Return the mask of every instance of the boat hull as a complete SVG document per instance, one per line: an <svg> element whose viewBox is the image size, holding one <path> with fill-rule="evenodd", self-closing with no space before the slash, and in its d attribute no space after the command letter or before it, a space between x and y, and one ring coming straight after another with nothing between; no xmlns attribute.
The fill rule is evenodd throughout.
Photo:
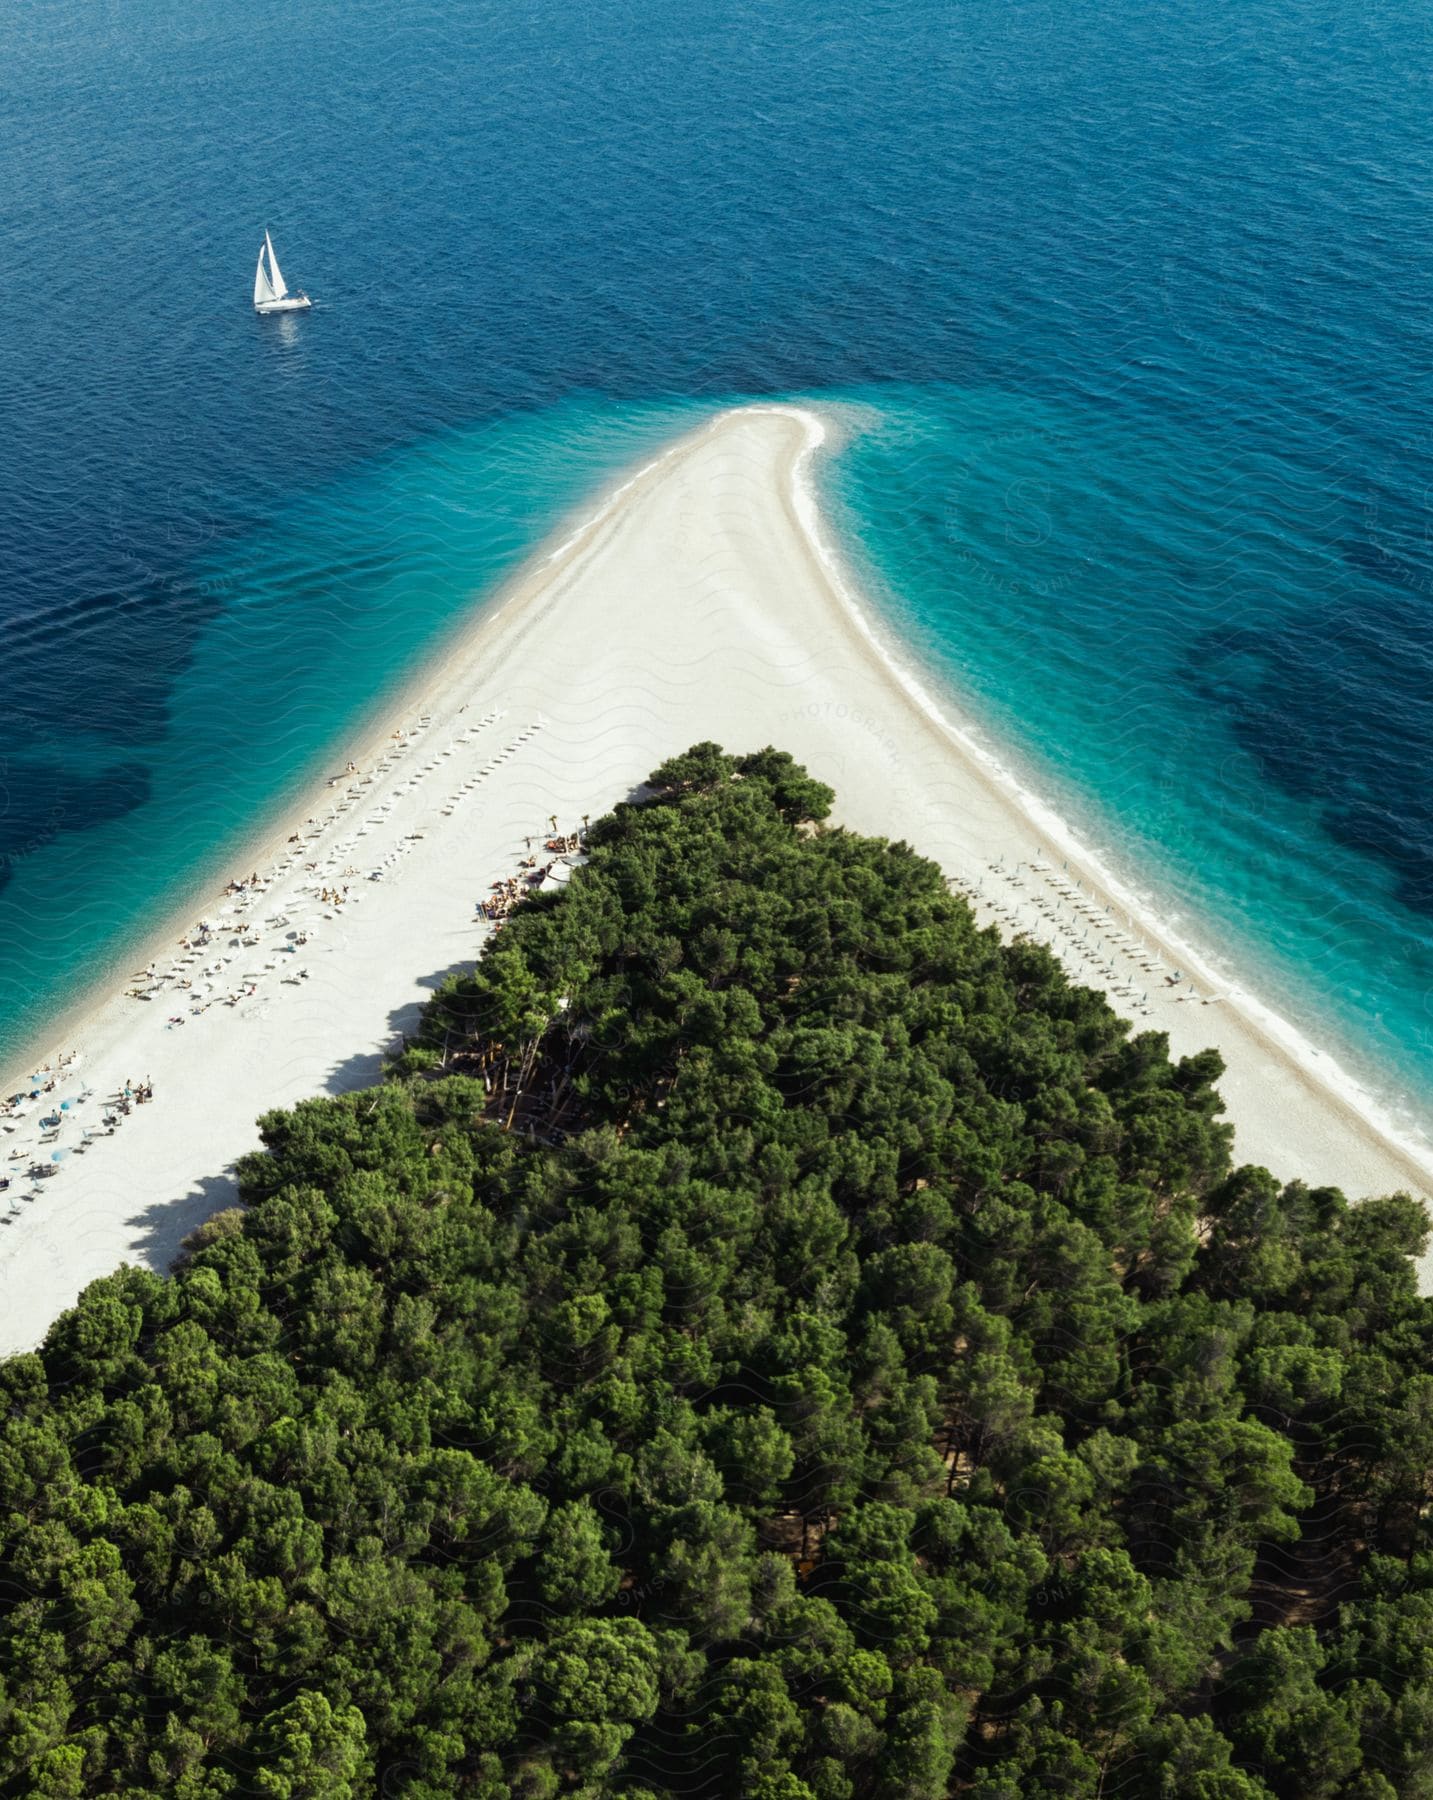
<svg viewBox="0 0 1433 1800"><path fill-rule="evenodd" d="M264 315L309 309L313 302L305 295L291 295L281 299L255 303L256 314Z"/></svg>

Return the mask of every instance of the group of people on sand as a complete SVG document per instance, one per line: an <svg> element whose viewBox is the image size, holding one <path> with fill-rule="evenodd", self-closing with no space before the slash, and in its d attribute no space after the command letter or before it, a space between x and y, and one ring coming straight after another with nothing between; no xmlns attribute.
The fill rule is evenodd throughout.
<svg viewBox="0 0 1433 1800"><path fill-rule="evenodd" d="M55 1090L76 1062L79 1053L70 1051L57 1056L55 1067L48 1063L43 1064L39 1070L30 1077L27 1089L12 1095L0 1102L0 1116L13 1115L20 1108Z"/></svg>
<svg viewBox="0 0 1433 1800"><path fill-rule="evenodd" d="M93 1096L88 1088L61 1102L56 1095L49 1111L36 1120L40 1134L38 1143L9 1149L8 1164L29 1162L27 1175L39 1182L61 1174L63 1161L72 1149L83 1150L100 1132L88 1129L78 1145L61 1145L52 1151L49 1147L56 1144L63 1126L76 1121L76 1109ZM57 1069L46 1063L40 1072L31 1076L27 1090L0 1101L0 1117L20 1119L26 1104L60 1088L71 1074L79 1053L72 1051L59 1056ZM124 1088L105 1104L104 1134L111 1135L120 1122L119 1113L153 1097L153 1082L147 1077L143 1083L126 1082ZM0 1177L0 1192L8 1192L14 1178L10 1172ZM18 1216L18 1208L13 1201L11 1212L3 1217L6 1224ZM18 1130L18 1123L6 1123L7 1134ZM38 1189L27 1196L34 1200Z"/></svg>
<svg viewBox="0 0 1433 1800"><path fill-rule="evenodd" d="M1150 991L1138 992L1140 981L1117 963L1117 955L1135 964L1148 976L1161 975L1169 998L1178 1003L1218 1005L1223 997L1217 994L1202 995L1182 969L1165 970L1159 954L1117 927L1112 906L1084 893L1079 879L1069 880L1051 872L1048 864L1038 861L1017 863L1013 873L1003 868L1003 857L986 865L988 871L1015 888L1024 888L1019 872L1027 867L1044 876L1059 901L1067 904L1086 921L1086 932L1076 938L1077 920L1063 919L1057 906L1037 893L1028 897L1054 930L1069 940L1069 948L1055 953L1092 965L1110 991L1130 1001L1143 1016L1151 1016ZM984 895L984 878L974 881L952 876L949 882L978 907L984 905L1014 930L1027 930L1016 909ZM1087 946L1084 939L1092 928L1097 942ZM1048 947L1057 949L1052 935Z"/></svg>
<svg viewBox="0 0 1433 1800"><path fill-rule="evenodd" d="M498 928L527 894L542 885L558 859L581 849L585 833L582 829L559 834L555 817L551 822L553 834L542 843L553 859L540 866L532 849L538 833L528 837L519 873L493 882L490 893L476 902L479 914ZM153 961L135 979L150 983L148 988L134 987L127 990L134 998L150 999L165 984L171 981L188 1002L188 1016L197 1017L213 1004L235 1005L259 991L257 978L247 977L228 995L194 990L198 974L181 973L185 964L179 963L162 975ZM218 926L203 918L179 939L179 948L184 952L212 949L231 933L250 948L262 941L257 925ZM0 1102L0 1118L13 1114L24 1105L56 1091L75 1052L60 1057L58 1071L47 1065L32 1078L29 1089ZM142 1084L129 1081L108 1105L104 1127L110 1133L134 1105L149 1103L154 1097L153 1083L147 1078ZM226 883L225 894L245 898L271 888L275 876L254 871ZM347 882L334 886L326 884L308 889L325 906L341 908L350 898ZM282 947L295 954L309 940L309 932L289 932L290 942ZM285 980L293 983L308 979L309 969L290 966ZM169 1017L167 1028L181 1027L188 1021L183 1013ZM417 733L395 732L395 739L401 741ZM297 831L288 838L290 845L303 840ZM347 773L358 774L357 764L349 762ZM218 971L216 963L205 975Z"/></svg>
<svg viewBox="0 0 1433 1800"><path fill-rule="evenodd" d="M509 877L491 884L491 897L477 899L477 910L482 917L493 922L500 922L509 916L528 890L528 884L517 877Z"/></svg>
<svg viewBox="0 0 1433 1800"><path fill-rule="evenodd" d="M212 1005L222 1004L233 1008L258 992L258 979L247 976L225 995L194 988L200 972L181 974L184 964L179 962L162 976L152 962L139 978L151 984L147 988L133 987L126 990L131 998L150 1000L167 983L172 983L176 998L181 994L189 1001L188 1017L198 1017ZM183 952L216 948L225 937L253 950L263 944L263 934L258 925L252 923L217 926L203 918L177 942ZM225 890L229 895L254 896L272 887L274 876L263 876L255 871L229 882ZM350 896L347 882L338 887L323 886L312 890L324 906L343 907ZM308 932L288 934L293 941L279 947L292 953L308 941ZM183 1013L168 1017L166 1030L181 1026L188 1021ZM289 981L308 978L307 968L284 978ZM218 963L202 971L205 976L219 973ZM350 867L344 874L357 873Z"/></svg>
<svg viewBox="0 0 1433 1800"><path fill-rule="evenodd" d="M53 1092L58 1084L58 1077L53 1077L32 1087L27 1091L15 1094L0 1103L0 1114L11 1114L20 1106L33 1101L48 1093Z"/></svg>
<svg viewBox="0 0 1433 1800"><path fill-rule="evenodd" d="M257 993L261 976L245 976L229 993L215 992L208 978L221 976L218 962L202 969L192 952L213 950L234 939L252 950L266 937L254 922L200 920L178 939L178 949L188 962L176 959L163 972L155 961L134 975L127 991L133 998L151 1000L165 990L188 1009L169 1017L166 1029L179 1028L217 1003L233 1007ZM296 859L291 847L303 844L305 831L316 838L339 814L309 817L305 827L288 835L286 859L266 874L254 869L225 883L224 894L240 903L233 911L242 912L269 891ZM59 1089L76 1052L59 1056L57 1070L47 1064L31 1078L25 1090L0 1101L0 1119L6 1119L6 1133L19 1131L25 1107L47 1095L56 1095L56 1123L44 1126L47 1132L59 1130ZM155 1096L151 1079L138 1083L130 1079L104 1105L103 1135L111 1135L135 1106L149 1103ZM296 965L300 948L309 942L309 930L288 932L285 980L296 985L309 979L310 969ZM399 729L392 734L394 748L380 759L370 779L383 774L390 762L417 739L430 720L425 716L416 730ZM305 888L326 907L341 908L351 899L347 881ZM493 899L491 917L507 911L520 889L514 880L511 898ZM42 1167L45 1175L58 1174L63 1166L58 1153ZM23 1162L34 1149L12 1149L9 1162ZM348 760L345 773L352 778L363 773L357 761ZM9 1188L11 1176L0 1177L0 1193ZM355 876L360 872L350 865L342 875ZM311 861L309 870L318 874L321 864ZM268 923L286 926L286 917Z"/></svg>
<svg viewBox="0 0 1433 1800"><path fill-rule="evenodd" d="M573 853L581 848L584 832L580 830L560 836L555 836L545 841L544 848L557 854L543 866L538 866L536 857L532 853L533 835L524 839L529 854L520 861L519 867L524 873L495 881L491 885L491 897L477 900L477 911L485 919L500 924L530 892L540 887L556 866L558 856Z"/></svg>

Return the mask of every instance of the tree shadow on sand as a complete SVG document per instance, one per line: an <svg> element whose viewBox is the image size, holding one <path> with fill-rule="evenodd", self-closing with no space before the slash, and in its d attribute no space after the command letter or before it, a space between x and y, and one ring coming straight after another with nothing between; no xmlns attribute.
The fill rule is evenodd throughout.
<svg viewBox="0 0 1433 1800"><path fill-rule="evenodd" d="M159 1272L169 1272L187 1236L216 1213L239 1203L237 1183L232 1168L196 1178L186 1193L175 1199L155 1202L142 1209L133 1222L140 1228L132 1258ZM316 1095L337 1095L378 1085L385 1061L401 1047L401 1038L416 1031L426 1000L413 999L392 1010L387 1017L386 1048L360 1052L335 1064L315 1091ZM450 976L472 973L477 959L466 959L420 978L417 985L431 996Z"/></svg>
<svg viewBox="0 0 1433 1800"><path fill-rule="evenodd" d="M374 1086L380 1081L384 1064L402 1049L404 1039L416 1033L423 1012L429 1001L414 999L391 1011L387 1018L386 1048L358 1053L336 1064L323 1083L321 1092L334 1095ZM417 985L429 995L435 994L450 977L470 974L477 968L477 958L469 958L454 963L442 970L419 978Z"/></svg>
<svg viewBox="0 0 1433 1800"><path fill-rule="evenodd" d="M156 1202L142 1209L133 1222L141 1228L132 1255L124 1260L138 1262L158 1272L167 1273L179 1253L185 1238L214 1214L238 1203L237 1184L231 1170L214 1175L199 1177L187 1193L178 1199Z"/></svg>

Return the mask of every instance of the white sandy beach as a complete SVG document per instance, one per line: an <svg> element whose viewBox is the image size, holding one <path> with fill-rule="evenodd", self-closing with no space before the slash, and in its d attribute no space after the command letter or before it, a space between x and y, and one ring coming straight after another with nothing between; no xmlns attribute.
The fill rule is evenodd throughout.
<svg viewBox="0 0 1433 1800"><path fill-rule="evenodd" d="M0 1140L0 1173L12 1176L0 1203L0 1352L31 1348L87 1283L129 1260L166 1268L187 1231L233 1199L232 1164L257 1144L256 1116L309 1095L366 1085L443 974L476 958L484 933L474 903L558 822L564 832L610 808L665 757L705 737L739 751L774 742L836 789L838 822L908 842L937 860L1006 934L1022 929L1054 945L1078 978L1103 987L1139 1028L1167 1030L1176 1055L1214 1043L1229 1067L1222 1084L1241 1159L1366 1195L1402 1189L1433 1197L1433 1166L1416 1146L1400 1145L1348 1093L1333 1064L1280 1040L1280 1026L1174 943L962 735L919 699L855 614L822 537L802 471L822 428L813 415L772 407L727 413L633 477L560 546L546 553L454 644L373 745L352 751L361 773L313 796L300 846L277 840L261 873L273 878L257 895L212 897L212 941L181 969L173 946L150 1000L113 996L38 1056L32 1070L72 1048L80 1058ZM82 1132L101 1128L101 1106L128 1081L152 1080L156 1096L80 1150ZM40 1118L69 1100L58 1135L41 1145ZM43 1181L23 1173L58 1150L70 1152ZM325 905L313 889L348 885L346 905ZM0 1092L15 1092L27 1071L9 1071Z"/></svg>

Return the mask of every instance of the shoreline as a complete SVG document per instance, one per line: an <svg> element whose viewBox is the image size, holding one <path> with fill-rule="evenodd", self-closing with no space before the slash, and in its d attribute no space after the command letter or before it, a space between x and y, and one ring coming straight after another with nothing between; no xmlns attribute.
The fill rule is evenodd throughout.
<svg viewBox="0 0 1433 1800"><path fill-rule="evenodd" d="M0 1097L11 1094L124 994L131 978L118 972L129 962L145 965L164 956L222 891L227 870L271 867L290 837L331 799L334 783L342 784L342 774L319 775L319 766L342 756L336 741L308 758L288 783L297 798L276 797L250 824L221 842L177 887L182 898L165 904L162 923L121 939L107 969L95 975L82 992L61 1008L55 1020L0 1064ZM600 492L595 509L580 501L547 537L563 537L557 548L545 554L541 542L485 600L473 596L479 616L464 615L449 623L410 671L366 704L352 727L350 757L362 771L373 768L396 730L404 729L447 691L439 673L448 662L471 649L471 639L495 622L536 569L546 568L577 548L630 489L685 445L685 435L617 484Z"/></svg>
<svg viewBox="0 0 1433 1800"><path fill-rule="evenodd" d="M823 532L823 519L810 465L827 440L822 419L814 412L792 407L811 421L818 435L809 439L794 469L793 512L836 597L847 608L863 638L914 707L923 712L1027 819L1038 845L1057 846L1064 866L1075 863L1092 891L1102 893L1126 918L1211 988L1217 988L1273 1053L1290 1059L1313 1093L1343 1109L1357 1125L1383 1139L1390 1151L1408 1162L1410 1178L1423 1185L1433 1203L1433 1144L1402 1125L1369 1087L1248 986L1238 972L1221 967L1216 957L1169 927L1150 896L1141 894L1084 841L1074 827L1010 768L967 721L949 716L959 705L939 698L898 653L894 633L888 640L867 615L860 592Z"/></svg>
<svg viewBox="0 0 1433 1800"><path fill-rule="evenodd" d="M189 1229L233 1199L232 1164L258 1143L257 1116L309 1096L366 1086L445 972L472 966L486 933L472 896L513 871L527 840L607 810L668 756L705 737L739 751L776 743L837 790L833 823L912 844L970 896L981 921L1050 941L1074 980L1102 988L1135 1029L1167 1030L1175 1057L1214 1044L1229 1066L1219 1085L1236 1132L1235 1157L1359 1196L1402 1189L1433 1196L1430 1166L1330 1084L1338 1065L1310 1069L1263 1026L1238 989L1179 940L900 662L825 531L811 468L840 416L774 403L730 409L676 440L563 524L475 613L453 626L352 732L359 774L314 786L256 826L243 851L223 846L186 892L226 923L185 959L172 946L196 913L169 914L150 941L172 964L142 1004L118 981L48 1032L30 1070L76 1044L84 1059L52 1098L94 1084L70 1118L94 1123L97 1095L155 1070L156 1103L88 1145L0 1220L0 1282L10 1302L0 1352L28 1347L89 1281L129 1260L164 1269ZM213 902L222 864L273 876L264 889ZM30 1140L12 1128L0 1148Z"/></svg>

